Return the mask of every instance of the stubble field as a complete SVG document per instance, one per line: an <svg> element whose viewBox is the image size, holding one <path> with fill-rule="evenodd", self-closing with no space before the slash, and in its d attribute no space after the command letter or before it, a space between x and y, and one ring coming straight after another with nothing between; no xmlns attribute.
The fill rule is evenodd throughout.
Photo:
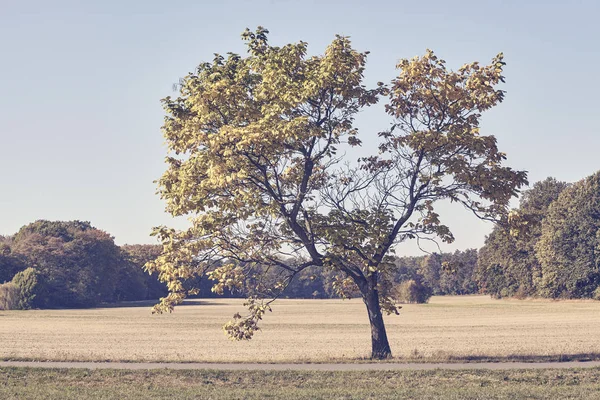
<svg viewBox="0 0 600 400"><path fill-rule="evenodd" d="M223 333L221 327L235 311L244 311L240 299L214 300L190 300L170 315L151 315L148 304L125 307L75 310L0 311L0 359L33 360L224 362L297 362L354 361L369 356L370 338L366 312L361 300L280 300L273 307L274 312L266 315L260 330L250 342L232 342ZM433 297L428 305L404 305L400 316L388 316L386 320L390 342L396 359L417 361L543 359L579 359L600 356L600 302L589 301L493 300L486 296Z"/></svg>

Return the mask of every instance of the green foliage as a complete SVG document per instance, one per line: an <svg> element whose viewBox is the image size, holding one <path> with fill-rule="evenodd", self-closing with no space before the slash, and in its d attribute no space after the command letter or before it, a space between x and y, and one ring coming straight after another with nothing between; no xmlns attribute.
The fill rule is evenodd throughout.
<svg viewBox="0 0 600 400"><path fill-rule="evenodd" d="M536 246L536 254L542 265L542 273L540 285L540 294L546 297L559 298L587 298L592 297L600 282L600 172L578 182L563 191L555 202L548 208L548 212L542 223L541 236Z"/></svg>
<svg viewBox="0 0 600 400"><path fill-rule="evenodd" d="M485 244L479 251L476 279L483 290L497 298L514 296L523 297L539 295L539 288L541 276L541 265L536 255L535 248L541 236L542 228L542 221L546 215L548 208L569 185L552 178L535 183L532 188L524 192L519 206L514 215L518 216L520 224L519 229L511 231L504 226L497 226L486 239Z"/></svg>
<svg viewBox="0 0 600 400"><path fill-rule="evenodd" d="M549 178L534 185L532 189L525 192L519 207L513 214L513 229L507 230L496 228L486 240L486 244L479 252L477 279L484 290L496 297L512 296L517 297L538 296L554 298L587 298L594 297L596 289L600 284L600 177L600 172L572 185Z"/></svg>
<svg viewBox="0 0 600 400"><path fill-rule="evenodd" d="M19 242L34 234L38 234L42 236L61 239L62 241L69 242L75 239L75 232L88 231L86 230L94 229L89 222L80 221L76 220L67 222L42 220L38 220L33 223L24 226L15 234L14 239L15 242Z"/></svg>
<svg viewBox="0 0 600 400"><path fill-rule="evenodd" d="M485 244L479 251L477 278L479 284L483 291L492 295L497 298L510 297L523 290L533 295L536 289L533 285L533 278L535 271L539 269L537 259L529 252L519 250L517 246L517 239L510 235L508 231L502 228L495 228L486 239Z"/></svg>
<svg viewBox="0 0 600 400"><path fill-rule="evenodd" d="M294 298L324 298L337 297L333 290L332 286L333 282L331 278L324 274L322 269L315 267L308 267L302 271L295 277L293 282L285 289L282 295L285 297Z"/></svg>
<svg viewBox="0 0 600 400"><path fill-rule="evenodd" d="M442 274L440 280L440 292L447 295L455 295L474 294L479 292L479 287L475 279L475 274L477 267L478 250L474 249L469 249L462 251L457 250L453 253L446 256L442 255L443 262L442 265Z"/></svg>
<svg viewBox="0 0 600 400"><path fill-rule="evenodd" d="M26 265L22 259L13 253L11 248L12 238L0 236L0 283L4 283L10 281L16 273L25 269Z"/></svg>
<svg viewBox="0 0 600 400"><path fill-rule="evenodd" d="M87 232L95 230L89 224L80 222L62 222L40 221L22 228L18 235L0 238L0 272L5 272L7 282L15 276L18 286L23 286L26 300L18 308L76 307L65 301L54 301L64 295L55 269L45 270L51 275L46 275L27 265L63 266L66 274L81 264L70 262L71 253L61 251L65 239L75 240L80 235L74 232L80 228ZM116 275L107 278L116 282L114 291L98 301L105 302L157 299L168 294L165 285L158 280L157 273L145 273L142 267L162 253L162 245L125 245L120 248L120 255ZM360 289L340 271L310 266L298 272L279 296L287 298L334 298L342 296L361 297ZM458 251L453 254L434 255L438 278L430 283L436 294L451 294L474 293L478 290L473 284L471 277L474 249L463 252ZM273 288L280 279L277 268L264 269L256 276L263 282L248 276L244 277L243 289L235 292L225 289L222 296L210 290L218 281L206 277L185 283L200 288L202 297L241 297L260 294L274 295ZM423 271L420 267L426 257L404 257L396 259L392 274L389 278L394 283L390 287L396 287L401 282L411 279L420 282L424 281ZM79 259L84 260L92 255L79 254ZM443 267L444 263L453 265L453 270ZM49 276L52 282L51 286L44 283ZM258 293L258 287L271 292ZM47 234L58 235L41 240ZM288 260L289 263L301 263L299 260ZM379 291L390 292L382 286ZM94 290L93 286L87 286L86 290Z"/></svg>
<svg viewBox="0 0 600 400"><path fill-rule="evenodd" d="M167 294L166 286L158 280L157 273L147 274L143 268L146 263L156 258L162 252L162 247L157 245L128 245L118 248L109 234L93 227L89 222L73 221L52 221L40 220L24 226L13 236L0 236L0 283L11 281L20 288L22 297L16 307L24 309L39 308L89 307L104 302L127 301L153 299L157 300Z"/></svg>
<svg viewBox="0 0 600 400"><path fill-rule="evenodd" d="M121 259L120 251L109 234L93 227L88 223L76 221L69 222L41 220L25 226L15 235L12 247L13 252L27 260L27 264L37 270L42 276L47 287L47 295L38 299L40 307L92 307L102 301L114 301L113 296L117 282L117 273Z"/></svg>
<svg viewBox="0 0 600 400"><path fill-rule="evenodd" d="M40 277L38 272L33 268L30 267L16 274L12 280L12 282L19 290L19 296L18 309L27 310L35 306L35 300L38 294L43 292L40 288Z"/></svg>
<svg viewBox="0 0 600 400"><path fill-rule="evenodd" d="M463 251L458 250L453 253L434 253L426 256L412 257L401 257L396 260L397 269L394 276L394 282L401 282L409 280L413 280L421 282L432 289L434 295L452 295L473 294L479 292L479 288L475 279L475 274L477 266L477 249L468 249Z"/></svg>
<svg viewBox="0 0 600 400"><path fill-rule="evenodd" d="M13 283L9 282L9 283L0 284L0 310L13 310L18 309L19 305L20 293L19 288Z"/></svg>
<svg viewBox="0 0 600 400"><path fill-rule="evenodd" d="M128 261L125 258L119 265L117 273L116 285L114 295L114 301L133 301L142 299L146 299L148 290L146 284L146 275L140 266ZM156 297L153 299L157 299L160 297Z"/></svg>
<svg viewBox="0 0 600 400"><path fill-rule="evenodd" d="M121 247L123 258L121 265L118 272L118 280L115 295L116 301L125 301L147 299L153 299L158 300L159 298L167 295L166 286L158 280L158 273L146 273L144 270L144 265L153 260L161 253L161 246L157 245L125 245Z"/></svg>
<svg viewBox="0 0 600 400"><path fill-rule="evenodd" d="M424 279L420 274L420 266L425 256L410 257L406 256L404 257L396 257L394 262L395 264L396 275L394 281L398 283L408 280Z"/></svg>
<svg viewBox="0 0 600 400"><path fill-rule="evenodd" d="M442 262L440 254L435 253L430 255L423 257L419 270L420 275L423 276L423 280L424 284L433 289L433 294L440 294L440 290L439 286L440 276L442 272Z"/></svg>
<svg viewBox="0 0 600 400"><path fill-rule="evenodd" d="M399 284L394 293L395 299L402 303L419 303L417 304L427 303L432 294L432 289L418 281L413 280L409 280L403 282Z"/></svg>
<svg viewBox="0 0 600 400"><path fill-rule="evenodd" d="M599 300L600 302L600 286L599 286L594 290L592 298L595 300Z"/></svg>

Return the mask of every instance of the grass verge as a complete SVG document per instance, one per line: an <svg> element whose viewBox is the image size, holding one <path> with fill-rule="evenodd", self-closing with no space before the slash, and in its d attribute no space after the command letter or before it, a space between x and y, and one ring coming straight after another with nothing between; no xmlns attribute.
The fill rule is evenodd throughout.
<svg viewBox="0 0 600 400"><path fill-rule="evenodd" d="M109 398L130 399L161 399L166 398L189 399L371 399L522 399L600 399L600 368L557 370L527 370L493 371L486 370L456 371L445 370L419 371L322 372L182 370L155 370L149 371L68 369L0 368L0 399L105 399Z"/></svg>

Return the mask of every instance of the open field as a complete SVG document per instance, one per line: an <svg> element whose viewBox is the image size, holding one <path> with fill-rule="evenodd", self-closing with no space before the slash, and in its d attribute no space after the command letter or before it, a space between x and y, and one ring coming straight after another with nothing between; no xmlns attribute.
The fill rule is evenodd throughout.
<svg viewBox="0 0 600 400"><path fill-rule="evenodd" d="M366 312L361 300L280 300L274 306L274 312L266 315L261 331L249 342L232 342L223 334L221 326L234 312L243 310L240 299L212 300L191 301L168 315L150 315L149 306L76 310L0 311L0 359L43 360L221 362L303 362L350 361L366 357L370 350L370 338ZM600 302L589 301L493 300L486 296L467 296L463 297L434 297L428 305L405 305L400 316L390 316L386 318L392 350L398 359L419 361L533 359L583 358L588 354L600 358Z"/></svg>
<svg viewBox="0 0 600 400"><path fill-rule="evenodd" d="M217 371L165 370L142 371L104 370L51 370L16 368L0 368L0 399L44 399L161 399L168 398L189 399L341 399L497 399L600 399L600 369L486 371L488 370L458 371L436 370L432 371L366 372Z"/></svg>

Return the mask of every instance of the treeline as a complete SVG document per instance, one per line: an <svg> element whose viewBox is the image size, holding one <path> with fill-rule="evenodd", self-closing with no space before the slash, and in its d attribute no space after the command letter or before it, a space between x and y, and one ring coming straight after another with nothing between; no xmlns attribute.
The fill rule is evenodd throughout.
<svg viewBox="0 0 600 400"><path fill-rule="evenodd" d="M479 289L474 277L477 266L477 249L469 249L464 251L457 250L453 253L435 253L423 256L403 257L396 257L395 262L396 266L392 277L393 287L384 289L395 291L395 297L401 302L424 302L432 295L457 295L478 293ZM339 296L333 287L339 283L340 275L333 271L323 271L319 268L307 268L300 273L283 293L283 297L296 298L335 298ZM405 282L415 282L412 286L405 289L419 292L412 295L405 293L400 285ZM359 297L358 289L350 293Z"/></svg>
<svg viewBox="0 0 600 400"><path fill-rule="evenodd" d="M488 237L479 254L479 265L476 277L483 291L497 297L595 298L600 300L600 172L573 184L569 184L550 178L536 184L523 194L519 207L513 214L514 229L508 230L496 227Z"/></svg>
<svg viewBox="0 0 600 400"><path fill-rule="evenodd" d="M600 172L573 184L569 184L550 178L537 183L529 190L524 192L518 208L511 215L511 230L497 225L479 251L472 249L450 253L396 258L391 287L380 289L395 291L397 300L408 302L425 302L432 295L458 295L489 292L493 297L600 298ZM157 277L144 271L143 265L160 255L161 247L157 245L131 245L117 246L109 234L91 226L89 222L73 221L65 222L40 220L23 227L14 235L0 238L0 309L15 308L58 308L91 307L103 303L140 300L157 300L167 294L166 287ZM324 272L320 269L308 268L298 274L281 296L291 298L333 298L339 296L336 287L345 284L334 271ZM218 297L211 290L213 282L204 276L188 284L200 288L199 297ZM243 289L235 294L227 291L220 297L243 297L249 294Z"/></svg>
<svg viewBox="0 0 600 400"><path fill-rule="evenodd" d="M395 261L396 267L392 273L392 287L379 289L392 291L394 298L401 302L426 302L431 295L457 295L478 293L479 289L478 285L474 278L477 266L477 249L469 249L464 251L456 251L452 253L433 254L409 257L397 257ZM334 286L340 284L340 275L333 271L325 271L308 268L301 272L283 293L283 297L296 298L334 298L339 297ZM360 296L358 289L353 292L351 288L349 293L355 296Z"/></svg>
<svg viewBox="0 0 600 400"><path fill-rule="evenodd" d="M428 255L417 257L405 257L397 258L396 263L398 269L394 281L399 282L411 280L421 283L430 288L433 295L456 295L473 294L479 292L479 286L475 279L477 264L478 253L476 249L468 249L464 251L457 250L453 253L435 253Z"/></svg>
<svg viewBox="0 0 600 400"><path fill-rule="evenodd" d="M69 308L92 307L104 303L141 300L156 300L167 294L166 286L155 276L144 271L143 267L146 262L153 260L160 254L161 247L157 245L131 245L117 246L109 234L92 226L89 222L73 221L50 221L40 220L23 227L14 235L0 238L0 308ZM478 289L472 278L477 258L475 249L450 254L397 258L396 263L398 268L393 280L397 285L389 290L397 290L399 300L424 302L433 294L458 294L475 293ZM338 296L334 288L340 284L340 276L333 271L323 273L320 269L308 268L298 274L281 296L289 298L334 298ZM199 297L218 297L211 290L213 282L205 276L187 284L200 287ZM243 297L250 294L243 290L233 293L227 291L219 297ZM251 283L248 287L258 286Z"/></svg>
<svg viewBox="0 0 600 400"><path fill-rule="evenodd" d="M21 228L15 235L8 237L0 237L0 283L8 282L0 286L0 308L57 308L90 307L106 302L156 299L167 294L165 286L159 282L156 276L147 274L141 266L157 257L161 250L159 245L126 245L119 248L108 233L93 227L87 222L76 221L64 222L59 221L55 222L40 220Z"/></svg>

